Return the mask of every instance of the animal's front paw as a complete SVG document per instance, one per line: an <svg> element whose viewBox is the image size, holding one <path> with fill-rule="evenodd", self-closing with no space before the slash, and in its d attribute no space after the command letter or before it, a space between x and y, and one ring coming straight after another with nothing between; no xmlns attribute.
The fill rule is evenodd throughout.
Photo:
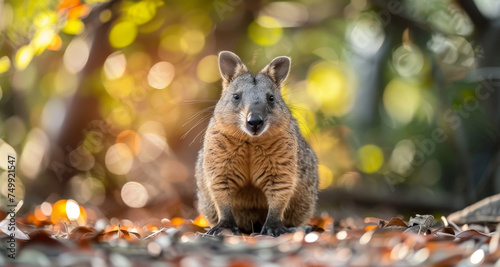
<svg viewBox="0 0 500 267"><path fill-rule="evenodd" d="M222 235L230 235L232 234L237 235L241 235L241 233L237 226L233 223L229 223L219 222L217 225L210 229L207 233L209 235L215 235L213 236Z"/></svg>
<svg viewBox="0 0 500 267"><path fill-rule="evenodd" d="M260 233L262 235L267 235L275 237L279 236L283 234L290 233L291 231L283 225L282 224L280 225L271 226L267 225L264 225Z"/></svg>

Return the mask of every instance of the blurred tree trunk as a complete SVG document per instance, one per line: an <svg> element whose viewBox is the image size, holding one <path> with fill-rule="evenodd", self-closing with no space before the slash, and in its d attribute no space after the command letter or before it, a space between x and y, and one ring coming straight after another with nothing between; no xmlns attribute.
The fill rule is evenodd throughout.
<svg viewBox="0 0 500 267"><path fill-rule="evenodd" d="M477 127L474 121L468 122L466 135L469 142L468 152L470 155L470 163L472 167L473 179L468 181L468 202L471 203L490 195L500 192L499 172L500 168L499 160L500 126L500 76L497 74L500 67L500 55L497 48L500 47L500 18L490 19L486 18L480 11L474 1L468 0L457 0L457 2L471 19L475 27L474 41L479 45L477 68L474 74L478 86L488 87L491 94L486 99L481 101L481 108L484 112L481 116L486 116L485 121L486 125L482 125L482 129Z"/></svg>
<svg viewBox="0 0 500 267"><path fill-rule="evenodd" d="M90 122L101 119L99 112L100 103L96 95L88 92L93 89L86 78L87 78L99 72L107 57L112 51L107 37L109 32L110 27L118 15L119 11L118 7L121 0L113 0L93 10L84 21L86 29L78 39L82 37L90 41L90 48L88 61L85 66L78 75L78 87L70 102L62 125L55 144L51 151L48 169L36 179L30 187L27 187L26 200L29 203L36 203L47 198L50 194L56 194L62 197L66 196L69 197L71 192L65 192L66 186L71 177L79 173L69 162L69 153L80 145L84 138L84 133ZM111 19L103 24L98 17L102 11L107 9L111 10L113 14Z"/></svg>

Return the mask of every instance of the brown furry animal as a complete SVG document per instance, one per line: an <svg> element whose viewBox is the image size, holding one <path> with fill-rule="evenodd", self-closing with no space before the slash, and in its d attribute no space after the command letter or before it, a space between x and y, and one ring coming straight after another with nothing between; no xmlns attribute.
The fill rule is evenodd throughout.
<svg viewBox="0 0 500 267"><path fill-rule="evenodd" d="M287 57L277 57L256 75L252 75L236 54L225 51L219 54L219 67L223 82L222 96L216 105L214 113L204 138L203 148L199 152L195 175L198 189L198 208L208 219L212 227L208 234L219 235L225 230L230 230L235 234L257 232L268 235L277 236L289 232L288 227L304 225L313 215L317 198L318 184L317 158L300 133L297 122L282 98L280 85L288 76L291 60Z"/></svg>

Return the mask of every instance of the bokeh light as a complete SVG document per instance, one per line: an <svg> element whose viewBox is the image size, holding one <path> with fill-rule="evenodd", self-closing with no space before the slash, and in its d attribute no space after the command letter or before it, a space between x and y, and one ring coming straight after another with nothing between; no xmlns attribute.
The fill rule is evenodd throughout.
<svg viewBox="0 0 500 267"><path fill-rule="evenodd" d="M125 57L123 53L119 52L116 52L110 55L109 55L104 64L104 72L106 76L106 78L110 80L114 80L120 78L124 73L126 69L126 64L127 62Z"/></svg>
<svg viewBox="0 0 500 267"><path fill-rule="evenodd" d="M64 103L61 99L55 98L51 98L46 104L43 109L41 116L41 124L44 130L51 136L56 136L60 129L64 120L66 113L66 108Z"/></svg>
<svg viewBox="0 0 500 267"><path fill-rule="evenodd" d="M85 17L89 14L90 10L90 8L88 5L84 4L79 4L72 7L68 10L68 15L67 13L68 18L73 19Z"/></svg>
<svg viewBox="0 0 500 267"><path fill-rule="evenodd" d="M43 202L40 206L40 209L44 216L49 217L50 217L50 216L52 212L52 206L51 204L47 202Z"/></svg>
<svg viewBox="0 0 500 267"><path fill-rule="evenodd" d="M331 170L327 167L323 165L319 164L321 165L318 165L319 180L319 184L318 188L321 190L325 189L332 185L333 179L333 174Z"/></svg>
<svg viewBox="0 0 500 267"><path fill-rule="evenodd" d="M175 75L175 69L173 65L171 63L167 62L159 62L155 64L154 64L149 71L148 77L147 79L150 86L156 89L163 89L167 87L172 81Z"/></svg>
<svg viewBox="0 0 500 267"><path fill-rule="evenodd" d="M309 109L307 105L303 105L297 104L299 105L294 105L294 106L291 111L292 111L292 116L298 120L299 122L299 129L301 132L305 137L309 137L309 135L313 134L312 130L315 129L316 125L316 119L314 113L310 110Z"/></svg>
<svg viewBox="0 0 500 267"><path fill-rule="evenodd" d="M85 224L87 221L87 214L84 208L79 205L76 201L72 200L61 199L56 202L52 205L52 212L50 218L53 224L61 222L66 223L70 223L73 221L79 224Z"/></svg>
<svg viewBox="0 0 500 267"><path fill-rule="evenodd" d="M16 54L15 61L15 67L19 70L23 70L28 66L32 59L34 55L34 52L32 47L28 45L27 45L20 47Z"/></svg>
<svg viewBox="0 0 500 267"><path fill-rule="evenodd" d="M88 60L90 53L90 49L88 44L85 40L80 38L75 38L68 46L64 54L64 64L67 69L72 73L77 73L81 71L85 66Z"/></svg>
<svg viewBox="0 0 500 267"><path fill-rule="evenodd" d="M420 104L420 95L418 86L412 81L397 79L392 79L387 85L383 94L383 101L384 107L391 119L398 125L402 126L408 124L413 118Z"/></svg>
<svg viewBox="0 0 500 267"><path fill-rule="evenodd" d="M424 60L423 55L418 47L414 45L402 45L394 51L392 60L395 68L399 75L406 77L411 77L416 75L421 72L424 65Z"/></svg>
<svg viewBox="0 0 500 267"><path fill-rule="evenodd" d="M9 144L13 146L16 146L20 144L24 140L27 131L26 126L22 118L18 116L13 116L4 121L4 125L6 129L10 129L5 134L5 141Z"/></svg>
<svg viewBox="0 0 500 267"><path fill-rule="evenodd" d="M51 96L69 97L74 94L77 89L78 85L78 79L77 74L73 73L69 71L66 68L62 67L57 70L57 71L53 77L53 80L49 81L50 84L46 86L50 92ZM53 123L58 123L58 121L57 121Z"/></svg>
<svg viewBox="0 0 500 267"><path fill-rule="evenodd" d="M129 107L123 105L117 104L111 111L108 115L108 118L111 123L117 127L122 128L129 128L132 122L134 115L134 110ZM117 89L120 87L116 87ZM126 93L126 90L122 90L125 91Z"/></svg>
<svg viewBox="0 0 500 267"><path fill-rule="evenodd" d="M205 37L201 31L197 30L187 30L181 35L180 42L180 47L183 52L189 55L193 55L199 53L203 48L205 44Z"/></svg>
<svg viewBox="0 0 500 267"><path fill-rule="evenodd" d="M218 57L215 55L209 55L200 60L200 61L197 66L197 77L202 81L207 83L211 83L219 80L220 75L218 69Z"/></svg>
<svg viewBox="0 0 500 267"><path fill-rule="evenodd" d="M138 2L131 5L127 8L127 14L137 25L141 25L146 23L153 19L155 17L156 13L156 9L157 5L159 5L163 4L162 2L152 1L140 1L142 2Z"/></svg>
<svg viewBox="0 0 500 267"><path fill-rule="evenodd" d="M118 143L111 146L107 151L105 158L105 163L108 170L113 173L119 175L123 175L129 172L132 167L133 161L133 154L130 149L126 144L122 143Z"/></svg>
<svg viewBox="0 0 500 267"><path fill-rule="evenodd" d="M105 200L105 187L103 183L99 179L89 176L78 175L71 178L70 182L73 196L75 200L82 204L89 203L94 205L98 205L102 204Z"/></svg>
<svg viewBox="0 0 500 267"><path fill-rule="evenodd" d="M41 29L44 28L49 27L53 25L57 22L58 16L57 18L57 13L53 11L43 11L45 12L41 12L34 17L33 23L36 27Z"/></svg>
<svg viewBox="0 0 500 267"><path fill-rule="evenodd" d="M477 265L483 262L485 257L485 253L484 250L480 249L477 249L470 257L470 263L474 264L472 265Z"/></svg>
<svg viewBox="0 0 500 267"><path fill-rule="evenodd" d="M293 2L279 1L277 2L272 2L266 5L260 13L262 16L266 16L271 17L275 19L279 22L281 26L286 27L298 27L302 25L308 21L310 15L307 8L304 4L297 2Z"/></svg>
<svg viewBox="0 0 500 267"><path fill-rule="evenodd" d="M138 158L143 162L149 162L154 160L160 156L164 151L166 147L167 149L167 144L164 137L160 135L153 133L145 133L140 135L142 146L142 148L138 154Z"/></svg>
<svg viewBox="0 0 500 267"><path fill-rule="evenodd" d="M116 79L103 81L104 86L109 95L115 99L119 100L124 98L129 97L135 88L136 85L134 80L132 76L125 75L120 78Z"/></svg>
<svg viewBox="0 0 500 267"><path fill-rule="evenodd" d="M4 141L5 140L0 139L0 153L3 155L9 155L13 157L17 158L17 155L14 149L8 144ZM9 162L5 160L0 162L0 168L6 170L8 170L8 166L11 164L7 163ZM16 165L15 163L14 165Z"/></svg>
<svg viewBox="0 0 500 267"><path fill-rule="evenodd" d="M148 200L148 193L146 189L142 184L135 182L128 182L122 187L121 191L121 195L122 199L127 206L134 208L140 208L146 205L146 204Z"/></svg>
<svg viewBox="0 0 500 267"><path fill-rule="evenodd" d="M67 200L66 205L66 213L69 220L75 220L79 218L80 214L80 207L76 201L69 199L71 200Z"/></svg>
<svg viewBox="0 0 500 267"><path fill-rule="evenodd" d="M161 49L165 49L167 51L176 52L180 52L181 50L181 46L180 42L181 34L186 31L186 30L185 26L174 24L166 27L163 31L160 46Z"/></svg>
<svg viewBox="0 0 500 267"><path fill-rule="evenodd" d="M44 158L50 147L50 143L49 139L45 133L41 130L37 128L33 128L29 133L26 138L26 143L22 152L19 162L20 166L19 171L27 178L34 179L38 174L43 166L42 166Z"/></svg>
<svg viewBox="0 0 500 267"><path fill-rule="evenodd" d="M275 19L271 17L267 16L260 16L253 22L249 25L248 30L248 34L251 40L257 44L263 46L270 46L276 44L282 37L283 31L282 27L279 22Z"/></svg>
<svg viewBox="0 0 500 267"><path fill-rule="evenodd" d="M416 151L415 144L411 141L406 139L397 143L390 157L389 164L392 170L400 175L405 177L411 175L414 170L412 166L413 159L415 155Z"/></svg>
<svg viewBox="0 0 500 267"><path fill-rule="evenodd" d="M310 95L321 108L324 113L331 115L342 116L350 110L352 103L352 97L350 91L348 90L347 83L344 72L341 69L341 67L329 62L323 61L316 64L312 65L308 72L307 81L307 89Z"/></svg>
<svg viewBox="0 0 500 267"><path fill-rule="evenodd" d="M77 35L81 34L84 30L85 28L85 24L79 19L70 19L68 20L67 20L62 30L65 33L72 35Z"/></svg>
<svg viewBox="0 0 500 267"><path fill-rule="evenodd" d="M35 52L40 53L50 45L55 36L55 32L51 29L50 29L44 28L46 29L42 29L36 33L32 41L32 45L34 46L35 50Z"/></svg>
<svg viewBox="0 0 500 267"><path fill-rule="evenodd" d="M136 39L138 31L137 26L134 22L128 21L121 21L112 26L109 36L109 41L111 45L116 48L121 48L125 47L129 45Z"/></svg>
<svg viewBox="0 0 500 267"><path fill-rule="evenodd" d="M350 33L349 39L351 42L356 52L361 54L368 55L372 55L376 53L381 47L385 38L385 33L384 33L382 24L379 18L377 18L375 14L371 13L363 13L357 20L354 25Z"/></svg>
<svg viewBox="0 0 500 267"><path fill-rule="evenodd" d="M141 149L138 155L139 160L143 162L150 162L154 160L160 156L168 147L166 141L165 132L161 123L153 121L148 121L139 127L138 132L141 142Z"/></svg>
<svg viewBox="0 0 500 267"><path fill-rule="evenodd" d="M48 49L53 51L57 51L61 49L62 45L62 40L60 36L56 34L55 34L52 39L47 48Z"/></svg>
<svg viewBox="0 0 500 267"><path fill-rule="evenodd" d="M319 235L317 233L313 232L308 234L304 237L304 241L308 243L312 243L316 242L319 238Z"/></svg>
<svg viewBox="0 0 500 267"><path fill-rule="evenodd" d="M141 140L137 133L131 130L126 130L124 131L123 131L118 135L116 139L116 143L123 143L127 145L132 153L133 156L137 155L137 154L141 149Z"/></svg>
<svg viewBox="0 0 500 267"><path fill-rule="evenodd" d="M362 171L366 173L372 173L376 172L381 168L384 163L384 155L382 150L378 146L371 144L363 146L359 149L357 154L358 156L358 168Z"/></svg>
<svg viewBox="0 0 500 267"><path fill-rule="evenodd" d="M40 221L44 221L48 219L48 218L42 211L40 206L36 206L38 207L35 207L34 215L36 219L36 220Z"/></svg>
<svg viewBox="0 0 500 267"><path fill-rule="evenodd" d="M9 70L11 66L11 62L9 58L10 57L4 56L3 55L0 59L0 74L5 72ZM0 98L1 100L1 96Z"/></svg>
<svg viewBox="0 0 500 267"><path fill-rule="evenodd" d="M111 10L107 9L104 9L104 10L100 12L99 16L99 20L103 23L105 23L109 21L112 17L113 14L112 14Z"/></svg>

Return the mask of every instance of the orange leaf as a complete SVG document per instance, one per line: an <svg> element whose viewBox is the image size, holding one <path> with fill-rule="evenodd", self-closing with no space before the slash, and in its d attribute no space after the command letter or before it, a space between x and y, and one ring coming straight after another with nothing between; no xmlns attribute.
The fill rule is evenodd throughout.
<svg viewBox="0 0 500 267"><path fill-rule="evenodd" d="M62 45L62 41L60 36L56 34L52 39L47 49L54 51L58 51L61 47Z"/></svg>
<svg viewBox="0 0 500 267"><path fill-rule="evenodd" d="M76 6L80 4L80 0L62 0L58 6L57 9L59 11L63 11L69 8Z"/></svg>
<svg viewBox="0 0 500 267"><path fill-rule="evenodd" d="M80 4L69 9L67 15L68 19L75 19L87 16L90 12L90 8L89 6L84 4Z"/></svg>
<svg viewBox="0 0 500 267"><path fill-rule="evenodd" d="M205 227L209 227L210 225L209 221L205 218L205 216L201 213L193 222L193 224L203 228Z"/></svg>
<svg viewBox="0 0 500 267"><path fill-rule="evenodd" d="M52 210L51 219L53 224L54 224L60 221L67 221L68 219L66 215L66 205L67 201L63 199L58 201L53 205Z"/></svg>
<svg viewBox="0 0 500 267"><path fill-rule="evenodd" d="M185 223L185 220L181 218L177 217L176 217L172 219L171 222L174 226L179 226Z"/></svg>
<svg viewBox="0 0 500 267"><path fill-rule="evenodd" d="M127 145L134 156L136 156L139 152L141 148L141 140L138 134L132 130L124 130L118 135L116 139L116 143L123 143Z"/></svg>
<svg viewBox="0 0 500 267"><path fill-rule="evenodd" d="M98 239L105 242L107 241L111 241L119 239L123 239L129 241L134 241L140 239L140 235L138 233L129 231L120 227L119 229L106 232L100 234Z"/></svg>
<svg viewBox="0 0 500 267"><path fill-rule="evenodd" d="M318 228L325 229L331 229L333 225L334 219L332 217L328 216L322 216L319 221L317 225Z"/></svg>

